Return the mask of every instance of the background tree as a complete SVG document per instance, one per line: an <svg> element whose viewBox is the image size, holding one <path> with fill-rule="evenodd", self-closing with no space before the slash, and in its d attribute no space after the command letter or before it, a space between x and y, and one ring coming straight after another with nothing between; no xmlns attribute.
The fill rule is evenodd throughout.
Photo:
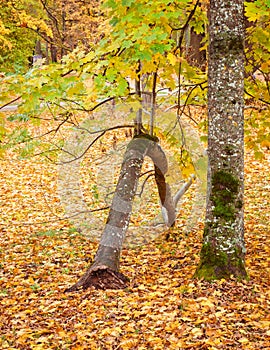
<svg viewBox="0 0 270 350"><path fill-rule="evenodd" d="M0 5L0 18L1 28L0 43L2 50L0 60L2 71L24 71L30 67L32 63L32 57L36 55L46 58L46 63L60 61L65 54L72 51L80 45L85 51L89 51L105 34L105 21L101 10L99 1L82 1L42 0L36 1L14 0L11 1L3 0Z"/></svg>
<svg viewBox="0 0 270 350"><path fill-rule="evenodd" d="M269 116L270 94L270 1L263 2L259 1L249 1L245 3L245 13L247 25L246 32L246 48L245 52L246 60L246 71L245 88L248 111L246 114L246 135L245 140L247 147L253 149L255 157L259 159L264 158L264 149L270 147L270 133Z"/></svg>
<svg viewBox="0 0 270 350"><path fill-rule="evenodd" d="M201 260L195 274L196 277L202 277L209 280L213 279L228 278L232 275L238 278L243 278L247 276L245 268L244 221L243 212L244 180L244 87L244 14L243 1L239 0L232 2L221 0L210 1L209 49L208 64L208 156L209 160L208 173L207 206Z"/></svg>
<svg viewBox="0 0 270 350"><path fill-rule="evenodd" d="M1 72L11 72L15 73L24 72L28 69L35 49L35 43L39 36L34 31L30 31L27 26L37 28L37 26L42 27L46 32L47 28L42 19L34 19L33 15L35 12L38 18L40 15L40 10L39 6L33 7L34 3L30 1L23 1L15 0L11 1L3 0L0 5L0 23L2 23L1 29L0 40L1 53L0 58Z"/></svg>
<svg viewBox="0 0 270 350"><path fill-rule="evenodd" d="M39 0L40 4L47 18L46 22L52 33L52 38L43 36L43 39L49 46L50 57L47 58L53 62L60 61L66 53L73 51L79 44L85 51L89 51L100 39L105 34L101 32L104 28L98 28L104 23L104 19L99 0L91 1L78 1L70 0L66 1L62 0Z"/></svg>

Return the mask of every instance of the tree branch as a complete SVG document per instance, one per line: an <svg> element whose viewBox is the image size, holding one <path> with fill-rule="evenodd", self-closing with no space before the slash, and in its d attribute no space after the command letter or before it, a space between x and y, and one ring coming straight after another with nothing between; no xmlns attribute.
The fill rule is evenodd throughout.
<svg viewBox="0 0 270 350"><path fill-rule="evenodd" d="M19 98L20 100L22 96L20 96L12 100L1 106L0 105L0 110L3 109L13 103L19 100Z"/></svg>
<svg viewBox="0 0 270 350"><path fill-rule="evenodd" d="M189 15L185 23L182 27L176 28L172 28L173 31L181 31L180 37L176 48L174 51L175 52L182 46L182 42L184 37L184 33L188 26L196 10L198 5L199 5L200 1L201 0L197 0L196 5L195 3L194 7L189 14Z"/></svg>
<svg viewBox="0 0 270 350"><path fill-rule="evenodd" d="M189 188L192 184L195 178L195 176L196 175L192 174L188 181L184 183L184 184L177 192L173 198L173 201L176 209L178 203L181 198Z"/></svg>

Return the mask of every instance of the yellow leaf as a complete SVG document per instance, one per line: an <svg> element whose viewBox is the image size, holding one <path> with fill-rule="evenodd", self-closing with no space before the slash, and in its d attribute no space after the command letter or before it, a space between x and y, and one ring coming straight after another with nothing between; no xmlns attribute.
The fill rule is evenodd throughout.
<svg viewBox="0 0 270 350"><path fill-rule="evenodd" d="M261 322L260 320L260 327L263 328L269 328L270 330L270 321L266 320L262 320Z"/></svg>
<svg viewBox="0 0 270 350"><path fill-rule="evenodd" d="M197 327L196 327L192 329L191 332L192 333L194 337L199 337L203 335L203 333L202 329L201 329Z"/></svg>
<svg viewBox="0 0 270 350"><path fill-rule="evenodd" d="M268 70L269 68L270 61L266 62L263 62L261 65L261 69L264 70Z"/></svg>
<svg viewBox="0 0 270 350"><path fill-rule="evenodd" d="M138 342L137 340L133 339L128 339L130 340L125 340L120 343L120 345L121 349L126 350L130 349L134 349L136 346Z"/></svg>
<svg viewBox="0 0 270 350"><path fill-rule="evenodd" d="M237 341L240 342L242 344L244 344L249 343L249 339L245 337L242 338Z"/></svg>
<svg viewBox="0 0 270 350"><path fill-rule="evenodd" d="M171 65L175 65L177 60L177 58L174 54L170 53L169 53L167 57L169 62L170 62Z"/></svg>

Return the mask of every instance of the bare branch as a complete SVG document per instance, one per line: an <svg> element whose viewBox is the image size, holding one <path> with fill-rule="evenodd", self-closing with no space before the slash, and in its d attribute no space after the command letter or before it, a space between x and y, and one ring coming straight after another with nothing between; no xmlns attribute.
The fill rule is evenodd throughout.
<svg viewBox="0 0 270 350"><path fill-rule="evenodd" d="M150 171L153 173L149 174L148 175L143 182L143 184L142 184L140 192L138 194L139 197L141 197L143 193L144 189L145 186L150 177L154 176L155 175L153 171Z"/></svg>
<svg viewBox="0 0 270 350"><path fill-rule="evenodd" d="M173 198L173 201L176 209L178 203L181 198L186 192L192 184L195 178L195 176L196 175L192 174L188 181L184 183L184 184L177 192Z"/></svg>
<svg viewBox="0 0 270 350"><path fill-rule="evenodd" d="M113 130L124 128L129 128L134 126L133 124L131 125L122 125L109 128L100 131L96 131L95 133L100 132L100 134L96 137L95 138L87 147L83 152L82 154L76 157L74 155L74 159L67 161L66 161L59 163L55 163L59 165L63 164L67 164L79 159L81 159L93 145L95 142L103 136L104 136L106 132ZM66 150L62 149L62 151L66 152Z"/></svg>
<svg viewBox="0 0 270 350"><path fill-rule="evenodd" d="M39 222L33 222L15 223L9 223L9 225L22 227L23 226L41 225L45 224L56 223L54 222L64 221L68 220L85 213L89 213L101 211L105 210L110 209L110 206L106 206L106 207L99 208L91 210L83 211L77 213L73 215L61 218L60 217L57 219L45 221Z"/></svg>
<svg viewBox="0 0 270 350"><path fill-rule="evenodd" d="M184 36L184 33L188 26L196 10L198 5L199 5L200 1L201 0L197 0L196 5L195 3L194 7L191 12L190 12L188 17L185 23L182 27L176 28L172 28L173 31L181 31L180 37L176 48L175 51L177 51L177 49L181 48Z"/></svg>

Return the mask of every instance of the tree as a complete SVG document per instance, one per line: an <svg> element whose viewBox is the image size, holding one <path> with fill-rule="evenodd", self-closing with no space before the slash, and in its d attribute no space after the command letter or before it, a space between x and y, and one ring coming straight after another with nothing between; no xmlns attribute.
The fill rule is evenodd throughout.
<svg viewBox="0 0 270 350"><path fill-rule="evenodd" d="M208 155L209 159L208 172L208 184L206 216L200 263L195 273L195 277L203 278L209 280L213 279L228 278L232 275L241 279L247 277L244 258L245 254L244 235L243 199L244 191L244 118L243 112L244 104L244 29L243 0L230 1L214 0L210 2L210 20L209 33L210 41L208 63Z"/></svg>
<svg viewBox="0 0 270 350"><path fill-rule="evenodd" d="M29 60L33 55L36 41L38 37L36 33L27 29L27 26L33 27L42 26L43 22L41 19L34 19L32 15L35 11L37 17L40 15L39 8L34 2L28 1L20 1L16 0L12 1L3 0L0 5L0 30L1 28L0 41L1 53L0 58L1 72L15 72L26 71L29 67Z"/></svg>
<svg viewBox="0 0 270 350"><path fill-rule="evenodd" d="M140 27L132 32L128 32L129 37L123 41L122 36L123 21L127 21L126 17L120 18L121 10L114 18L116 28L121 31L115 31L112 46L119 45L119 35L121 39L121 45L116 50L123 55L113 54L110 60L110 65L115 66L129 55L129 73L135 77L136 95L140 96L145 92L140 90L141 85L140 76L142 72L149 74L148 88L152 90L150 126L149 133L145 134L141 130L136 130L135 136L128 146L124 159L109 214L93 264L76 284L66 291L71 291L92 286L103 289L110 288L121 288L126 285L127 279L119 271L119 259L132 208L132 203L136 190L141 167L145 156L149 156L153 161L155 168L155 178L158 189L164 220L169 227L173 226L175 221L175 210L178 201L193 181L189 180L172 198L170 187L166 182L165 177L168 166L166 157L158 143L158 139L153 135L154 123L154 114L157 80L161 81L162 71L158 76L158 69L163 63L163 59L160 54L161 50L166 50L177 44L176 51L182 45L182 41L174 43L160 27L160 22L156 20L155 13L150 6L147 10L151 11L147 19L149 24L144 23L144 32L150 30L151 35L138 38L137 31L142 31ZM129 13L132 22L138 23L138 17L134 16L134 11L141 7L142 11L146 11L145 2L132 4L132 6L122 5L123 15ZM108 75L109 82L115 81L119 74L114 68L106 69L104 73ZM190 16L185 24L179 29L173 29L183 31L198 6L198 1L195 6L191 6ZM168 57L174 62L171 72L175 71L176 56L169 52ZM166 5L163 12L157 11L157 16L166 16ZM135 123L135 127L142 123L140 112L136 115L140 119ZM139 50L141 39L143 43L144 51ZM171 80L173 78L168 75L165 79ZM173 14L169 12L167 21ZM99 77L104 85L104 77ZM120 77L119 86L122 79L121 73ZM137 38L131 41L132 37Z"/></svg>
<svg viewBox="0 0 270 350"><path fill-rule="evenodd" d="M99 30L99 25L104 21L103 14L101 10L100 1L96 0L92 1L70 0L66 1L60 0L38 0L47 18L46 22L52 32L52 37L42 36L45 41L49 44L51 53L51 61L54 62L60 61L66 53L73 51L80 44L87 52L97 43L104 34Z"/></svg>
<svg viewBox="0 0 270 350"><path fill-rule="evenodd" d="M135 136L127 146L118 181L106 223L95 258L94 262L78 282L66 291L75 291L81 287L85 289L91 286L100 289L117 289L125 287L128 280L124 275L119 272L120 258L123 243L125 238L125 234L129 225L130 218L132 210L132 204L137 188L142 166L145 156L149 156L153 161L155 169L155 179L158 189L164 221L169 228L175 224L177 203L192 183L192 178L187 182L177 191L176 195L172 197L170 186L166 182L165 175L168 169L168 163L165 154L158 143L158 138L150 135L141 133Z"/></svg>
<svg viewBox="0 0 270 350"><path fill-rule="evenodd" d="M108 0L107 5L110 10L112 30L100 41L98 46L89 51L77 49L63 58L61 65L51 65L40 67L33 67L29 73L20 78L20 85L16 77L6 77L2 90L3 103L9 98L11 91L22 97L18 115L10 119L28 121L37 117L38 110L46 108L53 112L52 105L63 111L78 109L90 112L97 107L97 100L110 100L124 97L126 102L141 104L142 97L146 95L151 96L150 118L144 115L134 126L136 130L134 139L128 145L112 204L94 264L89 269L85 275L71 290L81 286L85 288L92 284L100 288L123 286L126 279L118 272L120 254L124 237L128 224L141 166L146 154L152 159L155 166L155 176L165 221L169 227L174 224L176 203L192 182L192 179L172 197L169 185L164 181L167 170L167 159L154 134L157 117L155 111L157 89L165 86L177 92L172 97L173 101L177 100L178 106L176 119L172 122L175 128L181 128L180 115L186 108L187 100L192 101L199 96L194 92L197 88L203 91L202 84L206 84L204 75L197 76L198 69L189 66L186 60L178 57L182 52L183 34L196 11L200 11L199 2L183 1L178 4L174 3L168 6L167 0L159 2L140 0L120 3ZM75 126L70 113L60 113L60 116L51 115L53 120L59 122L58 131L63 124L69 122ZM24 134L20 130L18 139L29 144L32 140L27 130ZM186 87L186 92L182 91L182 72L189 74L189 83ZM54 10L49 8L48 17L53 16ZM56 24L60 28L62 11ZM178 40L172 36L177 32L181 33ZM131 80L135 80L136 90L132 88ZM181 107L181 99L187 99ZM147 77L142 85L142 76ZM53 3L45 1L44 6ZM147 132L147 124L151 126ZM119 211L119 206L124 209ZM150 119L148 124L146 118Z"/></svg>
<svg viewBox="0 0 270 350"><path fill-rule="evenodd" d="M58 0L41 0L37 1L15 0L9 1L3 0L0 5L0 26L1 30L0 39L0 45L2 50L0 58L1 67L2 71L10 71L14 70L17 74L20 70L25 71L29 68L33 55L37 55L46 58L46 63L60 61L65 54L72 51L79 45L88 51L96 44L105 33L105 24L102 29L98 29L100 24L105 22L100 7L99 1L78 1L70 0L66 1Z"/></svg>
<svg viewBox="0 0 270 350"><path fill-rule="evenodd" d="M252 149L256 158L260 159L264 157L264 149L270 147L269 109L270 101L270 44L270 1L247 1L245 4L245 13L247 26L246 31L246 48L245 52L246 60L246 69L245 90L248 100L249 107L245 125L245 130L246 134L245 143L247 147ZM254 103L254 99L260 103L258 109L258 103ZM256 133L253 132L256 127Z"/></svg>

